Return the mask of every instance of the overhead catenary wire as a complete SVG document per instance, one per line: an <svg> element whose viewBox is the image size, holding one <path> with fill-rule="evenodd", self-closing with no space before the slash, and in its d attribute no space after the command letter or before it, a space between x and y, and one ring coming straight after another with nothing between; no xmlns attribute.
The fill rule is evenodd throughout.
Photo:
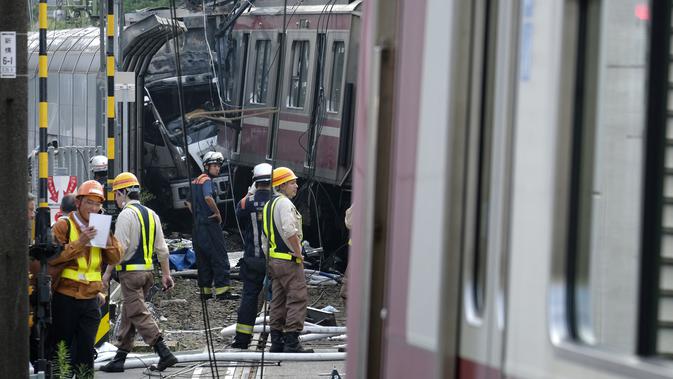
<svg viewBox="0 0 673 379"><path fill-rule="evenodd" d="M287 39L287 29L288 25L287 16L287 0L284 0L283 7L283 28L280 43L277 50L282 58L279 61L277 69L277 76L278 80L276 89L275 100L275 106L280 110L280 103L282 96L283 79L285 51L285 47ZM273 196L273 181L274 177L273 172L276 167L276 158L278 138L276 133L273 138L271 151L269 153L272 169L271 178L271 192ZM264 298L263 307L264 313L263 326L265 331L267 322L266 316L268 313L268 301L267 297L269 281L265 280L263 287L263 294ZM265 349L261 352L260 369L260 378L263 378L264 373ZM270 257L267 256L266 263L266 275L268 278L269 272ZM280 126L280 111L276 116L276 126ZM298 3L304 0L298 0Z"/></svg>

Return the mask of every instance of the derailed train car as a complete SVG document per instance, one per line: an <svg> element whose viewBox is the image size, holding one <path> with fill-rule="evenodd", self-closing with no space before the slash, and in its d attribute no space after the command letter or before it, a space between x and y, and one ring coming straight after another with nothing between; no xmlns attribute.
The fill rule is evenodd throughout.
<svg viewBox="0 0 673 379"><path fill-rule="evenodd" d="M301 189L296 202L303 215L308 238L312 244L324 246L332 257L346 247L346 231L343 225L334 226L333 220L341 220L350 202L350 172L352 165L352 145L355 85L358 54L360 0L312 1L308 0L284 6L281 0L264 0L243 9L234 18L235 8L207 8L206 12L179 10L178 17L184 25L179 38L180 51L177 55L170 40L161 46L141 70L128 66L133 58L126 57L122 69L136 72L137 102L129 133L137 148L130 146L129 160L131 169L142 172L142 182L157 198L156 206L163 210L177 229L186 228L184 202L188 195L187 164L191 164L192 174L200 169L202 156L208 151L221 151L229 161L217 181L220 192L219 202L224 209L233 210L233 203L244 194L250 182L252 167L261 162L275 160L276 164L291 167L300 177ZM188 151L183 150L183 129L178 105L176 60L180 56ZM128 31L153 17L169 17L169 10L154 10L127 15ZM123 50L128 51L132 39L128 37Z"/></svg>

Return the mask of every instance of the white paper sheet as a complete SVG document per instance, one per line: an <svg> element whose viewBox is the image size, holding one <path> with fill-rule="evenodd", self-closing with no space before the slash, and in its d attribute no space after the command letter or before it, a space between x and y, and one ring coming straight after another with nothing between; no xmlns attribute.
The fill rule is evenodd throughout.
<svg viewBox="0 0 673 379"><path fill-rule="evenodd" d="M111 224L112 218L110 215L94 214L90 214L88 226L92 226L96 229L96 234L94 238L90 241L91 246L102 248L105 248L110 231Z"/></svg>

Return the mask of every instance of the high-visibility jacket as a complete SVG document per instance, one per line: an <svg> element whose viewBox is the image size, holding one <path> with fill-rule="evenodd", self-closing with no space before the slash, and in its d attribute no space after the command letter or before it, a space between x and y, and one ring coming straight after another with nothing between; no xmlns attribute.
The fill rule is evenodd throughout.
<svg viewBox="0 0 673 379"><path fill-rule="evenodd" d="M284 241L277 226L274 221L274 214L275 208L278 202L282 197L278 196L273 198L264 206L263 213L263 217L264 233L268 240L268 256L271 258L293 261L300 263L302 258L298 258L293 255L291 250Z"/></svg>
<svg viewBox="0 0 673 379"><path fill-rule="evenodd" d="M139 220L141 228L141 234L138 245L134 254L130 259L117 265L116 268L117 271L150 271L153 269L152 258L154 250L154 246L156 230L155 218L146 207L136 203L127 205L128 208L134 211Z"/></svg>
<svg viewBox="0 0 673 379"><path fill-rule="evenodd" d="M83 256L77 258L78 269L66 268L61 272L61 277L75 281L84 283L96 281L101 281L101 249L97 247L91 247L90 252L89 259ZM72 242L79 240L79 233L76 227L72 225L72 221L68 218L67 221L69 225L69 241Z"/></svg>

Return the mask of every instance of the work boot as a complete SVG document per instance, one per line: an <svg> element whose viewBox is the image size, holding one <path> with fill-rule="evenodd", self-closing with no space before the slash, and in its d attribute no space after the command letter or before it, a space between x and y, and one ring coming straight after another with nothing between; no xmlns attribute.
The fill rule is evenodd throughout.
<svg viewBox="0 0 673 379"><path fill-rule="evenodd" d="M315 352L311 349L304 349L301 345L299 339L299 332L286 332L284 335L284 348L283 352L288 353L312 353Z"/></svg>
<svg viewBox="0 0 673 379"><path fill-rule="evenodd" d="M271 341L272 343L269 351L273 353L283 352L284 350L284 337L282 332L278 330L271 330L270 334L271 336Z"/></svg>
<svg viewBox="0 0 673 379"><path fill-rule="evenodd" d="M171 352L165 344L161 336L154 345L154 349L157 354L161 358L157 364L157 370L162 371L169 367L175 365L178 361L177 359Z"/></svg>
<svg viewBox="0 0 673 379"><path fill-rule="evenodd" d="M212 299L212 294L207 294L201 293L200 295L200 299L203 300L207 300L205 301Z"/></svg>
<svg viewBox="0 0 673 379"><path fill-rule="evenodd" d="M210 288L204 287L200 287L199 290L200 299L203 300L208 300L213 298L212 289Z"/></svg>
<svg viewBox="0 0 673 379"><path fill-rule="evenodd" d="M111 361L104 365L100 367L100 370L106 372L124 372L124 368L125 360L127 356L128 352L123 350L117 350L115 357Z"/></svg>
<svg viewBox="0 0 673 379"><path fill-rule="evenodd" d="M231 292L232 291L226 291L226 292L216 295L216 299L219 300L236 300L240 299L240 296Z"/></svg>
<svg viewBox="0 0 673 379"><path fill-rule="evenodd" d="M248 349L250 341L250 335L244 335L237 333L231 346L233 348L240 349L244 349L244 350Z"/></svg>

